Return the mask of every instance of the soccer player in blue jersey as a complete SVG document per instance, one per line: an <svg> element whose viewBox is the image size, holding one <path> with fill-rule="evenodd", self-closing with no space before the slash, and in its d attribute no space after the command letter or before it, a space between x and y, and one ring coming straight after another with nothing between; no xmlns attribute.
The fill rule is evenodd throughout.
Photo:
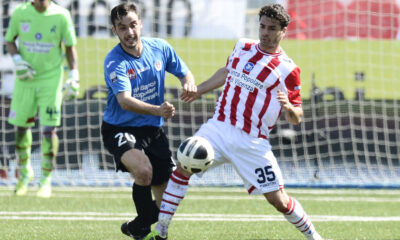
<svg viewBox="0 0 400 240"><path fill-rule="evenodd" d="M122 224L121 231L125 234L136 239L141 239L149 233L151 225L157 221L161 198L174 165L167 138L161 127L162 127L164 120L174 117L175 107L168 102L164 101L164 84L166 71L176 76L181 82L183 88L181 98L184 102L191 102L197 89L194 78L186 65L178 56L174 50L165 40L154 38L141 38L142 23L140 17L140 11L134 3L124 3L113 8L111 12L112 32L118 36L120 42L109 52L104 61L104 73L108 92L107 105L103 116L102 131L103 142L106 148L114 157L116 164L117 170L128 171L133 175L135 180L132 189L132 196L138 216L133 220ZM152 198L152 190L155 197L155 202Z"/></svg>

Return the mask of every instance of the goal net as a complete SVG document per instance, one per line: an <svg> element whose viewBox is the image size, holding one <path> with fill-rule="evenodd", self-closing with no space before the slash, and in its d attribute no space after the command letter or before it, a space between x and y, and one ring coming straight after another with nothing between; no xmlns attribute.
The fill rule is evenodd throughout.
<svg viewBox="0 0 400 240"><path fill-rule="evenodd" d="M304 115L302 123L296 126L289 125L282 117L273 130L270 141L280 166L287 186L325 187L400 187L400 77L400 0L289 0L285 1L237 0L170 0L148 1L134 1L142 8L143 36L166 38L190 68L199 83L205 80L226 63L226 59L231 52L237 39L241 37L258 39L258 9L267 2L278 2L285 6L293 19L281 46L302 70L302 93ZM119 42L110 29L109 13L112 7L123 1L111 0L68 0L56 2L70 10L78 37L78 50L82 92L77 100L63 101L62 124L58 129L60 146L53 174L53 184L64 186L78 185L95 186L130 186L133 179L128 173L116 172L112 156L105 150L101 140L100 127L107 94L103 74L103 62L105 55ZM17 180L15 173L17 169L14 141L14 127L7 122L12 93L14 76L12 60L6 52L4 38L12 11L20 1L1 1L1 37L2 49L0 56L0 185L13 186ZM176 116L164 124L174 156L181 141L190 136L212 115L220 90L215 91L190 104L179 101L180 85L177 79L168 74L166 81L166 99L176 107ZM194 176L191 180L192 185L241 185L242 181L231 165L226 164L207 172L201 177ZM37 186L41 173L41 160L39 119L33 128L32 165L35 172L35 179L32 184Z"/></svg>

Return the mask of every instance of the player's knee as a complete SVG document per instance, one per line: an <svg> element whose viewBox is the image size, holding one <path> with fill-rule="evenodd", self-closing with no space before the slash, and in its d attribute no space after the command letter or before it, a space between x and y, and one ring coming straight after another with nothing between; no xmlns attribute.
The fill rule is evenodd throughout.
<svg viewBox="0 0 400 240"><path fill-rule="evenodd" d="M143 166L139 166L134 172L135 182L140 185L147 186L151 184L152 176L152 169L151 165L141 165Z"/></svg>

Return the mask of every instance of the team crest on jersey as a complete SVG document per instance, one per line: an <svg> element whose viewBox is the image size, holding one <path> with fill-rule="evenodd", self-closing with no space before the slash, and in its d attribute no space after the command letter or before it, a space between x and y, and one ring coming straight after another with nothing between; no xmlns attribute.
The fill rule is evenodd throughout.
<svg viewBox="0 0 400 240"><path fill-rule="evenodd" d="M116 82L117 80L117 76L115 71L111 72L109 76L112 83Z"/></svg>
<svg viewBox="0 0 400 240"><path fill-rule="evenodd" d="M23 23L22 22L21 27L22 32L29 32L30 30L30 24L28 23Z"/></svg>
<svg viewBox="0 0 400 240"><path fill-rule="evenodd" d="M158 72L159 71L163 68L162 67L161 61L157 60L155 63L155 68Z"/></svg>
<svg viewBox="0 0 400 240"><path fill-rule="evenodd" d="M132 80L136 78L136 71L134 69L130 69L127 71L127 75L130 80Z"/></svg>
<svg viewBox="0 0 400 240"><path fill-rule="evenodd" d="M37 40L41 40L42 38L42 34L38 32L38 33L35 34L35 39Z"/></svg>
<svg viewBox="0 0 400 240"><path fill-rule="evenodd" d="M254 68L254 64L252 62L248 62L244 67L244 70L248 72L249 72Z"/></svg>

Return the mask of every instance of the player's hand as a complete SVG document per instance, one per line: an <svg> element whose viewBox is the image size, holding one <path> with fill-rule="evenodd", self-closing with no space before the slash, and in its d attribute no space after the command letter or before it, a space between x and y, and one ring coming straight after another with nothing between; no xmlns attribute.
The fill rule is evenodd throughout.
<svg viewBox="0 0 400 240"><path fill-rule="evenodd" d="M279 90L277 90L277 98L281 106L284 110L287 110L291 108L292 107L291 103L290 103L287 95L283 92Z"/></svg>
<svg viewBox="0 0 400 240"><path fill-rule="evenodd" d="M160 107L160 115L165 118L163 119L168 119L173 117L175 113L175 109L173 105L168 102L164 102Z"/></svg>
<svg viewBox="0 0 400 240"><path fill-rule="evenodd" d="M21 81L32 80L34 79L34 74L35 76L36 72L29 63L22 59L22 57L18 54L17 54L13 56L13 60L15 65L15 71L17 76Z"/></svg>
<svg viewBox="0 0 400 240"><path fill-rule="evenodd" d="M182 101L190 103L191 102L200 97L199 96L197 93L197 86L193 83L186 83L183 85L182 92L182 93L180 97Z"/></svg>
<svg viewBox="0 0 400 240"><path fill-rule="evenodd" d="M74 69L72 69L69 74L68 78L65 82L63 88L64 92L65 90L64 97L65 99L70 100L74 99L78 96L80 87L79 78L79 74L78 70Z"/></svg>

